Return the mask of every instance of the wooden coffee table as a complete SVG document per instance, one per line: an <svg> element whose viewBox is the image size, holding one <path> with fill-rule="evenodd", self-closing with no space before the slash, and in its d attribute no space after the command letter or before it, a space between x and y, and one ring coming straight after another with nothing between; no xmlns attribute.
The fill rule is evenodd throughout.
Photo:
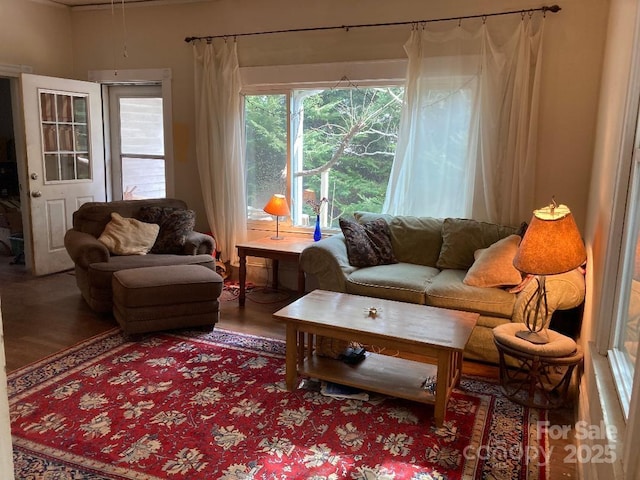
<svg viewBox="0 0 640 480"><path fill-rule="evenodd" d="M478 314L321 290L316 290L276 312L272 316L286 323L286 388L291 391L296 387L298 374L410 400L434 405L435 425L443 426L448 400L461 375L464 348L478 319ZM348 365L340 361L314 354L315 335L324 336L388 348L435 359L436 364L371 353L358 365ZM368 314L372 306L379 312L374 318Z"/></svg>

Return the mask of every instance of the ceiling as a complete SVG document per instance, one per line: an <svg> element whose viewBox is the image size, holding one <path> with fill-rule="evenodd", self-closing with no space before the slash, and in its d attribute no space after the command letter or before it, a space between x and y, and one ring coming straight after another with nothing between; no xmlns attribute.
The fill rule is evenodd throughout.
<svg viewBox="0 0 640 480"><path fill-rule="evenodd" d="M157 3L159 2L164 3L188 3L196 1L204 1L202 0L49 0L55 3L65 5L72 7L86 7L108 5L121 6L123 1L124 1L126 5L132 4Z"/></svg>

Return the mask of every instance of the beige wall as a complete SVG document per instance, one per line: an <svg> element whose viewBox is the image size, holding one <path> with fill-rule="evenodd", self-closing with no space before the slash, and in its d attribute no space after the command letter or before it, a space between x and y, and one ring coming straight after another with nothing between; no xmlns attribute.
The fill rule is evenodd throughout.
<svg viewBox="0 0 640 480"><path fill-rule="evenodd" d="M0 64L13 65L25 65L33 68L33 73L43 75L68 77L73 75L73 58L71 18L70 9L51 3L21 0L0 0Z"/></svg>
<svg viewBox="0 0 640 480"><path fill-rule="evenodd" d="M197 209L199 218L205 218L199 189L193 137L193 64L191 46L184 42L184 37L203 35L320 26L398 21L443 17L537 7L539 2L520 0L462 0L455 2L428 0L349 0L324 0L320 2L301 2L297 0L219 0L210 2L146 7L129 6L125 12L128 57L124 59L120 11L112 18L110 9L72 11L75 77L85 79L89 70L170 67L173 73L173 104L174 122L188 134L189 143L186 156L176 152L175 193ZM552 195L572 208L579 226L583 228L586 211L602 53L606 23L607 3L600 0L568 0L558 2L564 10L547 16L538 148L539 162L536 178L536 203L531 209L547 204ZM241 66L290 64L373 59L404 58L403 44L408 37L409 27L383 27L378 28L249 37L238 39Z"/></svg>

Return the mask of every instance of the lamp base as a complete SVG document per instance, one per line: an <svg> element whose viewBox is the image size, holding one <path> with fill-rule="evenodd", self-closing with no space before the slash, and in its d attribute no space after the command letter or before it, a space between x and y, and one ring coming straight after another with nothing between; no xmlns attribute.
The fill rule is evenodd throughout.
<svg viewBox="0 0 640 480"><path fill-rule="evenodd" d="M277 235L276 236L272 236L271 239L274 240L283 240L285 237Z"/></svg>
<svg viewBox="0 0 640 480"><path fill-rule="evenodd" d="M549 342L548 336L546 334L544 335L539 332L534 332L527 330L524 330L516 332L516 336L529 342L535 344L545 344Z"/></svg>

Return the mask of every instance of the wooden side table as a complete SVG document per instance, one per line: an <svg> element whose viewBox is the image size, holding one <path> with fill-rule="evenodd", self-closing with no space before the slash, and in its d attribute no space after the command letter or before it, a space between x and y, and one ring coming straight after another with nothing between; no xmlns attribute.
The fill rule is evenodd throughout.
<svg viewBox="0 0 640 480"><path fill-rule="evenodd" d="M305 290L305 278L304 273L299 265L299 260L302 250L313 243L313 239L304 237L285 237L279 240L272 239L271 237L265 237L257 240L238 244L236 245L239 257L239 282L240 286L239 301L239 306L244 308L246 296L246 257L251 256L271 259L273 262L273 284L274 288L278 288L278 273L279 261L286 261L295 262L298 268L297 281L297 288L300 295L304 294Z"/></svg>

